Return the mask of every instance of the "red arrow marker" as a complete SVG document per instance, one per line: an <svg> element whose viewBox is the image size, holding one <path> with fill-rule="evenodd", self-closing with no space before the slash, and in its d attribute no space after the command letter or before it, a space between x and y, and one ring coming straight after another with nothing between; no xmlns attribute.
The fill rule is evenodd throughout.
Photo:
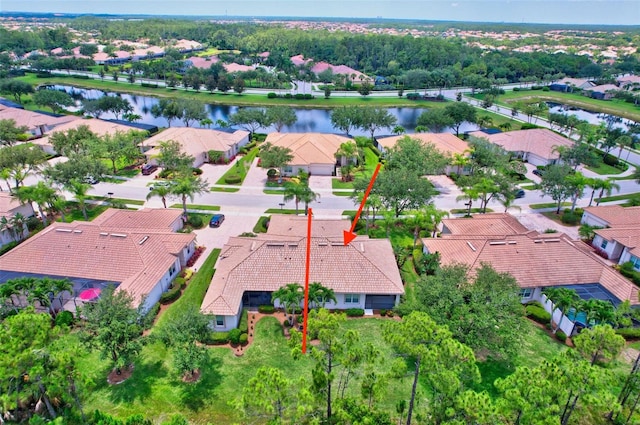
<svg viewBox="0 0 640 425"><path fill-rule="evenodd" d="M356 238L356 234L354 232L355 227L358 221L364 206L375 181L381 166L379 162L375 169L369 184L365 192L361 203L352 223L350 231L343 231L344 239L344 245L346 246Z"/></svg>

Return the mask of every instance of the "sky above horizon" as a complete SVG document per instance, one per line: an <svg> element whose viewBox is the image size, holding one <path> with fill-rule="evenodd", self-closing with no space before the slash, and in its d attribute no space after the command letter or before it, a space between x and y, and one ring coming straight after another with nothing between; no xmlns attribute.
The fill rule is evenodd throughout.
<svg viewBox="0 0 640 425"><path fill-rule="evenodd" d="M298 17L381 18L528 23L640 25L640 0L462 0L452 1L430 0L287 0L234 0L230 1L210 0L192 0L186 1L162 0L0 0L0 12L40 12L63 13L187 15L192 16L277 16Z"/></svg>

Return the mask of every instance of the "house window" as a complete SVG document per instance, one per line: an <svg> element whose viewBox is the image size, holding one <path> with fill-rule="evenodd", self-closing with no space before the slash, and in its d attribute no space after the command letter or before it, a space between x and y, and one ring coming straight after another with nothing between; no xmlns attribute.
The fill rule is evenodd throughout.
<svg viewBox="0 0 640 425"><path fill-rule="evenodd" d="M630 256L630 261L633 265L635 270L640 270L640 258L634 256Z"/></svg>
<svg viewBox="0 0 640 425"><path fill-rule="evenodd" d="M290 174L291 172L292 174L292 167L290 166L285 166L284 169L284 173Z"/></svg>
<svg viewBox="0 0 640 425"><path fill-rule="evenodd" d="M225 326L224 317L225 316L215 316L215 326L218 327L223 327Z"/></svg>
<svg viewBox="0 0 640 425"><path fill-rule="evenodd" d="M601 242L600 248L605 249L606 249L607 245L608 245L608 241L604 239L603 238L602 244Z"/></svg>
<svg viewBox="0 0 640 425"><path fill-rule="evenodd" d="M176 273L176 268L175 264L173 265L172 265L169 271L171 277L172 276Z"/></svg>
<svg viewBox="0 0 640 425"><path fill-rule="evenodd" d="M346 294L345 297L345 303L350 304L358 304L359 302L359 294Z"/></svg>
<svg viewBox="0 0 640 425"><path fill-rule="evenodd" d="M520 297L524 299L525 298L531 298L531 297L533 294L533 290L530 288L520 289Z"/></svg>

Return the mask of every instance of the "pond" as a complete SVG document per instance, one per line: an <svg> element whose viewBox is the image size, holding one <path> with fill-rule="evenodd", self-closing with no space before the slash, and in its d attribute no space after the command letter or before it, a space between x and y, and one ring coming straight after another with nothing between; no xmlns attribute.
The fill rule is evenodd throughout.
<svg viewBox="0 0 640 425"><path fill-rule="evenodd" d="M167 127L167 120L161 117L155 118L150 113L152 106L158 103L159 99L154 97L106 92L95 89L85 89L62 85L56 85L49 88L67 92L77 101L75 110L79 110L81 99L95 99L107 95L119 96L129 101L133 108L133 112L143 117L140 121L146 124L153 124L159 127ZM331 110L322 109L294 108L297 118L297 122L291 126L286 126L280 131L295 133L313 132L324 133L339 133L340 131L334 128L331 122ZM397 120L398 125L404 127L407 133L415 132L416 122L421 113L427 110L426 108L417 108L401 107L387 109ZM237 112L238 106L206 104L209 118L214 122L213 128L218 120L227 121L229 116ZM464 123L460 129L461 133L479 129L476 125L469 123ZM391 128L377 130L376 135L391 134ZM353 130L351 135L368 135L369 133L358 130ZM116 117L111 113L105 113L100 118L111 119ZM171 126L185 126L181 121L173 120ZM258 131L268 133L276 130L272 127ZM193 127L201 127L198 122ZM449 129L447 131L454 132Z"/></svg>
<svg viewBox="0 0 640 425"><path fill-rule="evenodd" d="M631 120L627 120L617 116L586 110L572 106L553 102L546 102L549 107L549 113L554 113L570 115L574 115L580 119L596 125L603 123L614 128L621 128L626 131L628 130L628 126L633 123Z"/></svg>

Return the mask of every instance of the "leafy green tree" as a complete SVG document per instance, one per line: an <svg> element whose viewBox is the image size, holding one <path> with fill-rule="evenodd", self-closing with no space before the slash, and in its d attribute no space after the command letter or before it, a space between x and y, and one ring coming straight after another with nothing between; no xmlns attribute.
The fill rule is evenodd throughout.
<svg viewBox="0 0 640 425"><path fill-rule="evenodd" d="M351 173L353 169L353 164L358 158L358 148L355 142L349 141L341 144L335 154L335 156L341 163L343 159L347 162L343 167L343 181L351 181Z"/></svg>
<svg viewBox="0 0 640 425"><path fill-rule="evenodd" d="M125 133L118 131L114 134L106 134L99 138L99 145L102 152L102 157L109 160L112 165L112 170L115 175L117 172L116 165L118 161L122 161L128 164L141 156L139 144L144 137L144 133L135 131Z"/></svg>
<svg viewBox="0 0 640 425"><path fill-rule="evenodd" d="M434 133L438 133L442 132L445 128L453 126L454 123L452 117L442 108L431 108L420 115L416 121L417 125L422 126L427 128Z"/></svg>
<svg viewBox="0 0 640 425"><path fill-rule="evenodd" d="M72 106L74 104L73 100L69 94L63 91L44 89L40 89L33 94L32 99L35 104L48 107L55 113L62 111L64 107Z"/></svg>
<svg viewBox="0 0 640 425"><path fill-rule="evenodd" d="M407 415L406 425L411 425L418 385L418 379L422 374L423 382L430 392L432 400L429 414L437 424L444 419L447 411L453 408L456 398L464 389L467 384L480 381L480 375L475 362L475 357L472 350L456 340L445 326L440 326L424 312L412 312L399 322L391 321L385 323L383 334L386 341L394 346L398 352L411 358L414 363L413 382Z"/></svg>
<svg viewBox="0 0 640 425"><path fill-rule="evenodd" d="M294 312L296 308L300 307L300 304L304 298L304 294L302 286L297 283L292 283L284 286L273 292L271 300L273 304L276 300L283 306L285 313L290 313L289 320L290 325L293 326Z"/></svg>
<svg viewBox="0 0 640 425"><path fill-rule="evenodd" d="M359 112L358 127L364 131L368 131L370 133L372 142L374 140L374 136L376 131L382 128L393 128L397 121L396 117L390 114L387 109L381 108L372 108L368 107L366 108L362 108Z"/></svg>
<svg viewBox="0 0 640 425"><path fill-rule="evenodd" d="M28 202L31 203L36 203L39 214L42 218L44 226L46 227L48 223L44 208L53 202L57 195L57 190L55 189L45 182L39 181L36 185L30 186L23 186L16 190L15 195L17 199L24 203Z"/></svg>
<svg viewBox="0 0 640 425"><path fill-rule="evenodd" d="M240 108L236 113L229 116L228 120L230 124L239 126L250 132L252 137L257 130L265 126L267 119L266 113L263 109L255 108Z"/></svg>
<svg viewBox="0 0 640 425"><path fill-rule="evenodd" d="M571 183L566 179L573 171L569 165L558 165L554 164L547 167L541 177L540 188L543 196L548 196L555 201L557 206L556 213L559 214L563 201L570 197L574 191Z"/></svg>
<svg viewBox="0 0 640 425"><path fill-rule="evenodd" d="M231 404L247 419L256 418L270 418L270 423L279 424L288 424L303 423L305 418L313 412L313 397L307 389L308 384L302 378L298 381L293 381L287 378L281 370L276 368L261 367L245 386L240 397Z"/></svg>
<svg viewBox="0 0 640 425"><path fill-rule="evenodd" d="M26 133L28 132L28 128L25 126L17 126L15 120L11 119L6 120L0 120L0 144L6 146L12 146L16 142L22 139L26 139Z"/></svg>
<svg viewBox="0 0 640 425"><path fill-rule="evenodd" d="M150 112L154 118L162 117L166 119L169 127L170 127L172 121L181 117L182 113L177 101L173 99L168 99L164 98L160 99L158 103L152 106Z"/></svg>
<svg viewBox="0 0 640 425"><path fill-rule="evenodd" d="M65 162L57 162L54 166L48 167L43 170L43 174L49 179L60 186L70 186L72 181L84 181L88 176L92 176L97 179L100 179L109 172L107 166L99 159L94 157L74 154Z"/></svg>
<svg viewBox="0 0 640 425"><path fill-rule="evenodd" d="M22 102L22 96L29 94L34 92L34 87L30 84L19 80L13 79L8 79L0 82L0 93L10 95L14 97L15 101L21 104Z"/></svg>
<svg viewBox="0 0 640 425"><path fill-rule="evenodd" d="M159 144L159 153L157 159L156 159L159 166L170 172L177 172L181 170L190 170L193 165L194 157L182 151L181 145L177 142L172 140L167 141L161 141Z"/></svg>
<svg viewBox="0 0 640 425"><path fill-rule="evenodd" d="M204 339L209 332L209 320L196 309L192 308L184 312L179 316L172 316L159 330L159 337L166 346L173 348L173 353L174 367L181 376L186 376L193 379L198 371L203 365L207 357L207 349L198 343Z"/></svg>
<svg viewBox="0 0 640 425"><path fill-rule="evenodd" d="M283 173L283 169L287 164L293 160L293 155L291 149L285 147L275 146L268 142L260 146L260 151L261 167L266 168L277 168L280 172L281 176Z"/></svg>
<svg viewBox="0 0 640 425"><path fill-rule="evenodd" d="M68 157L75 155L90 156L98 150L98 136L92 132L87 125L81 125L76 128L63 132L54 132L50 137L50 141L55 151L59 154Z"/></svg>
<svg viewBox="0 0 640 425"><path fill-rule="evenodd" d="M285 126L291 126L296 123L297 117L293 108L286 106L275 106L269 107L266 111L266 122L273 126L277 132L281 132L282 128Z"/></svg>
<svg viewBox="0 0 640 425"><path fill-rule="evenodd" d="M573 342L578 352L593 365L598 361L605 362L611 361L617 357L625 346L625 341L623 337L616 334L615 330L608 324L604 324L585 329L579 334L573 338Z"/></svg>
<svg viewBox="0 0 640 425"><path fill-rule="evenodd" d="M456 102L448 104L444 109L446 114L451 120L451 127L455 129L456 135L457 137L459 134L459 128L463 122L467 122L474 123L476 120L476 109L468 103L462 102Z"/></svg>
<svg viewBox="0 0 640 425"><path fill-rule="evenodd" d="M6 146L0 149L0 169L6 170L8 178L12 178L15 183L15 190L21 186L28 175L39 170L46 161L47 156L42 150L35 146L28 144L22 144L13 146Z"/></svg>
<svg viewBox="0 0 640 425"><path fill-rule="evenodd" d="M207 117L204 103L200 101L181 99L177 101L177 106L180 113L179 117L184 123L186 127L190 127L192 123L201 121Z"/></svg>
<svg viewBox="0 0 640 425"><path fill-rule="evenodd" d="M348 107L344 106L339 108L334 109L331 113L331 122L333 127L345 132L348 136L351 130L360 127L360 119L362 108L356 107Z"/></svg>
<svg viewBox="0 0 640 425"><path fill-rule="evenodd" d="M373 87L370 83L364 82L358 88L358 93L362 95L364 97L368 96L371 92L373 88Z"/></svg>
<svg viewBox="0 0 640 425"><path fill-rule="evenodd" d="M117 291L112 285L101 291L100 297L96 303L85 304L81 312L86 318L85 330L88 343L99 348L103 357L109 359L114 365L117 374L120 374L123 368L129 365L140 351L142 347L140 340L142 330L138 324L138 312L133 306L133 298L125 291Z"/></svg>
<svg viewBox="0 0 640 425"><path fill-rule="evenodd" d="M242 94L245 90L245 83L244 79L238 77L234 79L233 84L233 89L238 95Z"/></svg>
<svg viewBox="0 0 640 425"><path fill-rule="evenodd" d="M191 175L179 175L173 182L171 186L171 193L181 198L183 209L183 220L186 221L188 217L187 206L187 197L193 202L196 195L201 194L208 191L208 182L200 177Z"/></svg>
<svg viewBox="0 0 640 425"><path fill-rule="evenodd" d="M433 143L424 143L420 140L409 136L404 136L398 140L394 146L388 149L385 155L386 163L385 170L394 169L408 169L421 176L426 175L435 175L443 173L450 160L437 149Z"/></svg>

